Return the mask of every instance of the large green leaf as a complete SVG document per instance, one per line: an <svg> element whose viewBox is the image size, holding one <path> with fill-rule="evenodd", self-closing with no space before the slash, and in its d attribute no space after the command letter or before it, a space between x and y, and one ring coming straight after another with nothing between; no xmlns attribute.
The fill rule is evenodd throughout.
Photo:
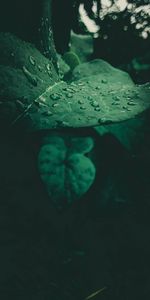
<svg viewBox="0 0 150 300"><path fill-rule="evenodd" d="M12 126L19 124L27 116L32 130L46 129L66 127L79 127L94 126L123 121L134 117L145 110L150 107L150 83L142 86L137 86L133 83L128 74L112 67L109 64L97 61L93 63L95 66L95 71L87 77L83 76L82 78L70 83L60 81L51 62L42 55L34 46L24 42L9 34L0 34L0 70L1 74L0 85L0 98L1 102L0 109L0 116L2 120L5 119L5 124ZM105 69L97 67L103 64L107 65ZM92 63L87 63L86 68L89 69ZM81 63L77 68L83 68Z"/></svg>

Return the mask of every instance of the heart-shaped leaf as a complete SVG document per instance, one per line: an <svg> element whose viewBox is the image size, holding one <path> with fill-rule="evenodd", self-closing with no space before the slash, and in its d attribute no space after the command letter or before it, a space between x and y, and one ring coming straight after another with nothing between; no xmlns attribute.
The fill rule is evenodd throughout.
<svg viewBox="0 0 150 300"><path fill-rule="evenodd" d="M38 166L40 175L50 197L57 207L65 205L71 203L75 200L79 199L84 193L88 191L93 182L95 178L96 169L94 165L90 159L83 154L89 152L94 144L93 140L89 137L76 139L69 137L66 144L66 140L58 136L48 136L45 140L43 145L40 150L38 157ZM91 144L88 150L85 151L84 145ZM79 143L77 148L73 146L77 146L77 139L81 146L81 148ZM69 142L70 147L67 146Z"/></svg>
<svg viewBox="0 0 150 300"><path fill-rule="evenodd" d="M142 86L137 86L133 83L128 74L114 68L105 62L106 68L98 68L99 72L95 71L87 77L83 76L82 78L70 83L60 81L57 75L52 63L41 54L34 46L24 42L9 34L0 34L0 60L1 64L0 69L1 74L0 85L1 86L0 93L1 104L0 107L0 116L5 117L5 107L7 104L6 123L11 125L18 124L27 116L30 123L30 130L48 129L66 127L83 127L100 125L123 121L132 118L150 107L150 83ZM15 109L9 111L9 104L13 103ZM88 71L92 63L87 63L86 67ZM94 65L101 64L97 60ZM77 67L83 68L82 64Z"/></svg>

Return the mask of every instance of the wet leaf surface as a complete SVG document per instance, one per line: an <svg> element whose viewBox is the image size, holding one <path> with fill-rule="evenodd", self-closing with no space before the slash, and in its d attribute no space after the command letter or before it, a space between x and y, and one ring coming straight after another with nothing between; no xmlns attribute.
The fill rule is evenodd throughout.
<svg viewBox="0 0 150 300"><path fill-rule="evenodd" d="M49 61L36 49L33 46L7 34L1 34L1 53L5 63L0 66L1 78L1 92L0 97L2 102L7 101L21 100L25 106L24 112L20 114L14 119L10 125L19 124L25 116L29 117L31 130L47 129L67 127L73 128L80 127L88 127L119 122L132 118L141 113L150 107L150 84L139 86L134 85L128 74L114 68L105 62L97 60L86 64L82 64L77 67L81 69L80 74L74 82L67 83L59 80L51 62L52 75L49 78L49 73L50 67L47 68ZM16 43L21 46L20 51L17 55L12 51ZM41 75L40 70L35 67L42 64L46 65ZM33 64L33 57L31 61L31 52L37 64ZM6 41L10 38L12 43ZM11 57L11 53L15 54ZM86 78L85 74L89 75Z"/></svg>

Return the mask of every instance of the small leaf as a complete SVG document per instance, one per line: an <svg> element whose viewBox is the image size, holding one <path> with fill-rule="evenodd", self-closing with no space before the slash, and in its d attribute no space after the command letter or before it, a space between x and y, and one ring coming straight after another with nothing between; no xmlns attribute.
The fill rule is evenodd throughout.
<svg viewBox="0 0 150 300"><path fill-rule="evenodd" d="M93 39L91 35L86 35L76 34L73 32L71 32L71 42L70 40L71 47L71 51L75 52L78 56L81 62L85 62L89 60L92 55L93 51Z"/></svg>
<svg viewBox="0 0 150 300"><path fill-rule="evenodd" d="M96 171L94 165L90 159L82 154L82 146L81 148L81 153L78 147L78 152L68 151L68 141L58 136L46 136L48 137L44 140L44 144L41 148L38 157L38 167L41 178L44 184L51 199L56 205L57 207L61 207L65 204L71 204L74 200L78 200L82 195L88 191L94 180ZM70 138L70 145L72 142L72 138ZM84 137L83 142L84 144Z"/></svg>
<svg viewBox="0 0 150 300"><path fill-rule="evenodd" d="M66 52L63 56L64 61L69 65L71 71L77 66L81 63L80 62L79 58L75 53L70 51L71 52Z"/></svg>

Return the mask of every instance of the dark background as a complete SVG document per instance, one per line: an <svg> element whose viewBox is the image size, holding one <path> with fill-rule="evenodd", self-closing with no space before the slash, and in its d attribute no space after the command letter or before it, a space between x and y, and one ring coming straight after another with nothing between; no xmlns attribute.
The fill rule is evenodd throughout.
<svg viewBox="0 0 150 300"><path fill-rule="evenodd" d="M150 115L148 111L145 115L146 125L142 130L143 134L142 143L138 142L131 149L127 149L115 136L109 133L101 137L94 129L86 129L83 134L92 136L95 142L94 150L90 154L91 158L96 165L97 175L94 183L89 191L77 202L60 211L53 204L52 200L48 196L39 176L37 168L37 156L41 138L38 134L30 136L20 133L3 134L1 138L0 157L0 272L0 299L24 299L81 300L98 290L106 287L106 289L90 299L97 300L146 300L150 299L150 217L150 144L149 125ZM115 22L107 17L102 24L102 29L105 35L109 27L110 37L107 41L100 38L94 39L94 43L92 58L100 57L115 65L129 71L135 82L143 83L149 81L149 70L136 72L131 63L132 59L145 56L149 51L150 39L142 40L133 29L129 28L128 32L122 33L121 28L128 20L128 15L123 18L123 12ZM40 10L40 4L36 1L6 1L0 14L1 31L10 31L28 41L35 42ZM54 0L53 5L53 21L54 38L57 51L62 54L69 50L70 32L72 28L76 33L87 33L83 25L78 21L78 1L62 1ZM91 11L91 1L83 1L89 15ZM150 64L150 61L143 59L144 63ZM96 23L102 21L96 19Z"/></svg>

